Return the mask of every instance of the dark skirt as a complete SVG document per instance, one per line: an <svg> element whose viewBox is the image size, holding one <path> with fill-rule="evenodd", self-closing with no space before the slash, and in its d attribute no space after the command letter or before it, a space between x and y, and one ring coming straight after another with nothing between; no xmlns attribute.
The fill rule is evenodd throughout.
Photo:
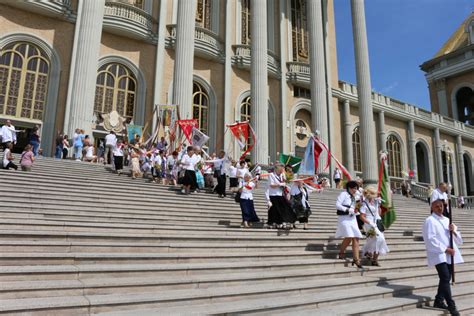
<svg viewBox="0 0 474 316"><path fill-rule="evenodd" d="M302 195L300 192L300 194L292 196L291 199L291 205L296 217L300 223L308 223L308 219L311 214L311 211L309 207L306 207L309 205L303 205L302 199Z"/></svg>
<svg viewBox="0 0 474 316"><path fill-rule="evenodd" d="M186 185L190 185L192 186L196 184L197 183L195 171L193 170L185 170L185 174L183 180L183 185L188 186Z"/></svg>
<svg viewBox="0 0 474 316"><path fill-rule="evenodd" d="M295 213L294 213L286 199L282 196L270 196L270 201L272 204L271 208L268 211L268 224L295 223L296 219Z"/></svg>
<svg viewBox="0 0 474 316"><path fill-rule="evenodd" d="M259 222L260 220L257 215L255 211L254 204L253 200L245 199L241 199L240 201L240 205L242 213L242 217L243 221L252 222Z"/></svg>
<svg viewBox="0 0 474 316"><path fill-rule="evenodd" d="M233 188L238 187L239 183L238 178L229 178L229 184L230 188Z"/></svg>
<svg viewBox="0 0 474 316"><path fill-rule="evenodd" d="M114 156L115 171L116 170L122 170L123 168L123 158L125 157L121 156Z"/></svg>

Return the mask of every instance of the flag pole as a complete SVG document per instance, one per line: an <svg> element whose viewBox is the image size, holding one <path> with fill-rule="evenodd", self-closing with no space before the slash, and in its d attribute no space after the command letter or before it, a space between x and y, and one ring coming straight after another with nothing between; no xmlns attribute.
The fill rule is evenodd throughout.
<svg viewBox="0 0 474 316"><path fill-rule="evenodd" d="M449 224L451 225L453 221L452 220L452 209L451 196L451 192L449 192L448 195L448 212ZM451 255L451 277L452 285L456 284L455 283L455 272L454 255ZM450 230L450 248L454 250L453 231ZM450 191L451 190L448 186L448 190Z"/></svg>

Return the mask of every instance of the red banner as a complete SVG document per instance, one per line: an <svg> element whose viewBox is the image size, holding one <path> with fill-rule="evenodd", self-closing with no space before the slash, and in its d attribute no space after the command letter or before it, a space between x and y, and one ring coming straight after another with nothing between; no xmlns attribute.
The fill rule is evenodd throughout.
<svg viewBox="0 0 474 316"><path fill-rule="evenodd" d="M186 138L190 144L192 143L191 138L193 127L198 128L198 123L197 119L186 119L182 120L177 120L176 122L182 130Z"/></svg>
<svg viewBox="0 0 474 316"><path fill-rule="evenodd" d="M247 153L251 151L253 148L256 142L256 138L252 128L251 127L248 121L245 122L238 122L227 126L236 139L242 149L243 147L244 149L245 145L248 145L247 150L241 155L240 160L244 159ZM252 132L252 136L253 140L252 144L249 144L249 132Z"/></svg>

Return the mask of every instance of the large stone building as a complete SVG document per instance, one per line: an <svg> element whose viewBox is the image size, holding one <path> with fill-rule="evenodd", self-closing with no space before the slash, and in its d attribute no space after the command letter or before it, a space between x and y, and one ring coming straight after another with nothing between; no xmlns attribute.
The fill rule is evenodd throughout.
<svg viewBox="0 0 474 316"><path fill-rule="evenodd" d="M3 1L0 5L0 123L9 118L19 127L30 128L36 124L41 126L43 148L47 154L52 153L57 133L72 134L75 128L82 128L96 139L102 138L111 125L106 117L115 110L123 120L143 126L154 119L154 104L178 104L181 118L196 118L202 130L210 136L210 151L225 148L237 157L239 148L225 131L225 124L249 119L257 132L259 141L253 157L262 164L275 159L278 151L302 156L310 133L318 131L335 156L340 158L352 173L374 183L377 177L377 152L383 149L389 152L389 171L395 186L408 170L415 170L418 182L433 183L450 178L456 194L474 194L473 162L474 154L474 133L472 109L474 29L471 15L436 57L421 66L427 71L434 113L371 91L363 0L351 0L358 86L338 80L333 0L154 0L59 0L55 1ZM471 98L470 107L461 107L466 98ZM450 152L449 170L445 152Z"/></svg>

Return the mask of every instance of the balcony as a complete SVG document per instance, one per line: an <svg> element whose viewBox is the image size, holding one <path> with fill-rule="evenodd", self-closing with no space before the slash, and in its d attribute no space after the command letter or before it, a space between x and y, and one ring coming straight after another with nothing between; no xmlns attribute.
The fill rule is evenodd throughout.
<svg viewBox="0 0 474 316"><path fill-rule="evenodd" d="M287 62L287 81L294 84L298 86L309 87L310 85L310 66L308 63L296 62Z"/></svg>
<svg viewBox="0 0 474 316"><path fill-rule="evenodd" d="M205 28L200 27L196 25L194 33L194 47L195 55L205 59L219 62L224 64L225 57L223 45L219 39L217 34ZM166 46L169 48L175 48L176 42L176 25L168 25L167 28L170 35L166 40Z"/></svg>
<svg viewBox="0 0 474 316"><path fill-rule="evenodd" d="M103 29L111 33L135 39L142 40L153 43L156 43L157 39L156 29L157 21L150 15L146 12L138 8L128 4L113 2L106 2L104 14Z"/></svg>
<svg viewBox="0 0 474 316"><path fill-rule="evenodd" d="M8 1L7 3L9 6L16 7L23 10L51 17L74 21L76 18L71 6L71 0L57 0L55 1Z"/></svg>
<svg viewBox="0 0 474 316"><path fill-rule="evenodd" d="M234 51L234 56L230 59L232 60L232 64L238 68L246 69L250 70L251 64L251 45L233 45L232 47ZM268 50L268 57L267 62L268 72L270 76L277 79L281 78L280 67L280 63L277 56L272 52Z"/></svg>

